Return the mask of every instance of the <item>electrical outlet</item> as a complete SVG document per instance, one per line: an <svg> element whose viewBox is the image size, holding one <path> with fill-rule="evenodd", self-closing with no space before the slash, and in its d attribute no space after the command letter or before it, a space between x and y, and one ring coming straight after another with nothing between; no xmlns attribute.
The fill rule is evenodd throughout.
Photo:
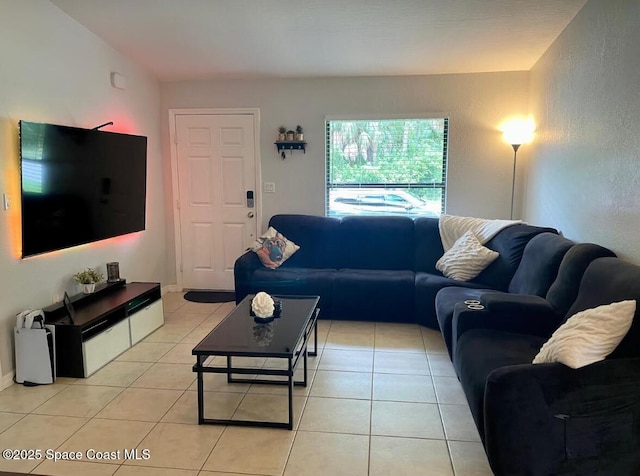
<svg viewBox="0 0 640 476"><path fill-rule="evenodd" d="M264 182L264 192L267 193L275 193L275 188L276 190L275 183L273 182Z"/></svg>
<svg viewBox="0 0 640 476"><path fill-rule="evenodd" d="M52 296L52 304L55 304L61 301L62 299L60 295L56 293L55 292Z"/></svg>

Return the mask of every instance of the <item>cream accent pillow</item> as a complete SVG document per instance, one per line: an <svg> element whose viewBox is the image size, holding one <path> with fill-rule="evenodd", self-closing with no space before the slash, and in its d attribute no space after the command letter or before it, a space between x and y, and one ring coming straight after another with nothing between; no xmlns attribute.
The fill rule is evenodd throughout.
<svg viewBox="0 0 640 476"><path fill-rule="evenodd" d="M460 281L467 281L474 278L499 256L499 253L483 246L472 232L468 231L457 240L454 244L436 263L436 269L442 272L446 277Z"/></svg>
<svg viewBox="0 0 640 476"><path fill-rule="evenodd" d="M605 359L609 354L615 350L630 329L636 310L636 300L627 300L582 311L575 314L556 330L551 337L542 347L532 363L560 362L571 368L576 369Z"/></svg>

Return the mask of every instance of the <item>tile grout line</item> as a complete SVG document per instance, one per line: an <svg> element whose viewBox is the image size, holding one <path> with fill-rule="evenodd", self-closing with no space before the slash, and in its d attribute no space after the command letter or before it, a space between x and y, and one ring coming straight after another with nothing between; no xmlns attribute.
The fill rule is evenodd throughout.
<svg viewBox="0 0 640 476"><path fill-rule="evenodd" d="M374 324L374 345L373 360L371 374L371 390L369 404L369 427L368 442L367 475L370 475L372 468L371 469L372 445L372 438L373 416L373 406L374 402L373 398L374 394L374 381L375 359L375 349L376 329Z"/></svg>
<svg viewBox="0 0 640 476"><path fill-rule="evenodd" d="M431 373L431 378L437 403L437 407L440 418L440 422L442 426L443 435L447 453L449 465L451 469L452 474L455 476L455 468L452 455L449 449L449 446L445 424L441 408L440 398L436 389L434 377L430 359L429 360L429 365ZM428 353L426 358L429 358Z"/></svg>

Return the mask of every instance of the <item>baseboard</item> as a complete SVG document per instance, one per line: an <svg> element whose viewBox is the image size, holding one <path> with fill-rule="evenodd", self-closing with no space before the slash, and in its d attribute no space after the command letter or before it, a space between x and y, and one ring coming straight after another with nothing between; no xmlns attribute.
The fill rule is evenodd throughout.
<svg viewBox="0 0 640 476"><path fill-rule="evenodd" d="M167 285L161 288L161 295L165 295L166 293L173 292L177 292L181 291L176 284L170 284L172 285Z"/></svg>
<svg viewBox="0 0 640 476"><path fill-rule="evenodd" d="M2 377L0 381L0 390L2 390L12 385L14 382L15 371L11 371L10 373Z"/></svg>

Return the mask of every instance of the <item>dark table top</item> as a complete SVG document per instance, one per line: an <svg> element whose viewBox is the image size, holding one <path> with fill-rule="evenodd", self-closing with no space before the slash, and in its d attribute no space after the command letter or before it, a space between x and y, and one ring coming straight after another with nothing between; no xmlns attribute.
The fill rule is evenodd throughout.
<svg viewBox="0 0 640 476"><path fill-rule="evenodd" d="M280 300L282 304L281 316L269 322L262 322L251 316L251 301L255 295L248 295L237 305L235 309L191 351L193 355L219 355L269 357L287 357L292 356L300 342L309 323L313 317L319 301L319 296L271 296L276 300Z"/></svg>

